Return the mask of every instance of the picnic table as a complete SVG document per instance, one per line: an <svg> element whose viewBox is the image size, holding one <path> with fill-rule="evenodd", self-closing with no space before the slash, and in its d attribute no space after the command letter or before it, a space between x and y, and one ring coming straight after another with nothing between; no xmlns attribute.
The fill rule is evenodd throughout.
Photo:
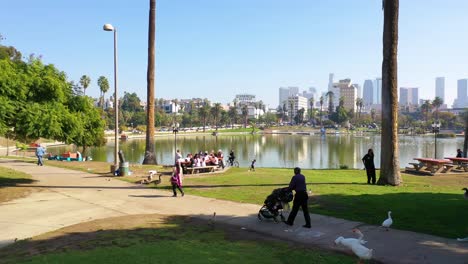
<svg viewBox="0 0 468 264"><path fill-rule="evenodd" d="M462 169L466 172L468 172L468 158L454 157L447 157L444 159L447 159L453 162L453 164L457 165L456 169Z"/></svg>
<svg viewBox="0 0 468 264"><path fill-rule="evenodd" d="M413 159L418 161L418 163L409 163L414 166L415 171L428 171L433 175L439 173L446 173L450 172L453 168L454 166L451 160L447 159L443 159L423 158L415 158Z"/></svg>

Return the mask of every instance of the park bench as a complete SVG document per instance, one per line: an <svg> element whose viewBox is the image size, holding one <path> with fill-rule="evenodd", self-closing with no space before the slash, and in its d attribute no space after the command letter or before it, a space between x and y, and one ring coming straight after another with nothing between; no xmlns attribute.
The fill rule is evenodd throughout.
<svg viewBox="0 0 468 264"><path fill-rule="evenodd" d="M204 167L190 167L186 168L188 174L200 173L209 172L214 172L217 167L218 166L206 166Z"/></svg>

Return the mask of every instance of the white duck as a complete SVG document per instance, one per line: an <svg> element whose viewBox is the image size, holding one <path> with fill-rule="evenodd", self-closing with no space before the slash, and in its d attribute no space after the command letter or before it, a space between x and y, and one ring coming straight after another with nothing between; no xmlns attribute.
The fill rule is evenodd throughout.
<svg viewBox="0 0 468 264"><path fill-rule="evenodd" d="M359 236L359 238L345 238L342 236L338 237L335 241L335 244L338 245L342 245L349 248L351 247L352 243L356 243L357 242L361 244L364 244L368 242L364 240L362 240L363 236L363 235L359 230L359 233L354 231L358 229L353 229L353 232L357 233Z"/></svg>
<svg viewBox="0 0 468 264"><path fill-rule="evenodd" d="M342 245L350 249L355 255L359 257L359 263L363 260L368 260L372 258L373 253L373 249L369 249L362 245L367 242L362 240L363 234L357 229L353 229L353 232L357 233L361 236L357 239L353 238L347 238L339 237L335 240L335 244Z"/></svg>
<svg viewBox="0 0 468 264"><path fill-rule="evenodd" d="M383 227L385 227L388 232L390 226L393 224L393 219L392 221L391 214L393 212L389 211L388 212L388 217L387 219L383 221L382 226Z"/></svg>

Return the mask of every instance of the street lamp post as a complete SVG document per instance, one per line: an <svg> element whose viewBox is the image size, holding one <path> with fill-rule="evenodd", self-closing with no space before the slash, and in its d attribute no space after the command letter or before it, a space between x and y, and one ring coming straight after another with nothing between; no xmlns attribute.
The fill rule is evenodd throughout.
<svg viewBox="0 0 468 264"><path fill-rule="evenodd" d="M432 127L432 128L434 135L435 144L434 159L437 159L437 135L439 132L441 124L439 121L433 121L435 122L431 125Z"/></svg>
<svg viewBox="0 0 468 264"><path fill-rule="evenodd" d="M103 30L108 31L113 31L114 33L114 91L114 101L115 123L115 140L114 161L114 170L117 169L118 165L118 153L119 149L118 134L119 123L118 118L118 102L117 69L117 29L110 24L106 24L103 26Z"/></svg>
<svg viewBox="0 0 468 264"><path fill-rule="evenodd" d="M172 133L173 132L175 137L174 138L174 149L176 153L177 151L177 136L176 136L179 131L178 128L179 130L179 123L175 122L173 125L173 129Z"/></svg>

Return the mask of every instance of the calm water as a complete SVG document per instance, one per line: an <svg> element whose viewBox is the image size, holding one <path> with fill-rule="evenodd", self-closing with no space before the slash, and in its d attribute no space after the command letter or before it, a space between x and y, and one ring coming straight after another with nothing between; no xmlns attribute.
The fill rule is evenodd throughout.
<svg viewBox="0 0 468 264"><path fill-rule="evenodd" d="M232 148L241 166L247 167L252 159L257 159L256 167L292 167L299 166L303 168L337 168L341 165L346 165L350 168L363 168L361 159L369 148L373 148L376 155L375 160L376 167L380 167L380 135L360 136L344 135L254 135L226 135L214 136L210 135L186 136L177 135L177 146L182 152L184 156L189 152L208 151L221 149L227 155ZM434 157L434 136L400 136L400 167L404 167L416 157ZM124 152L126 160L132 163L142 163L146 143L144 139L134 139L120 142L120 149ZM174 136L155 138L157 159L159 164L171 164L175 153ZM451 138L447 139L437 139L437 157L456 156L456 148L463 148L463 138ZM105 147L90 149L87 155L91 155L94 160L113 162L114 141L110 141ZM59 153L75 150L70 147L60 147L55 149L49 147L48 152Z"/></svg>

